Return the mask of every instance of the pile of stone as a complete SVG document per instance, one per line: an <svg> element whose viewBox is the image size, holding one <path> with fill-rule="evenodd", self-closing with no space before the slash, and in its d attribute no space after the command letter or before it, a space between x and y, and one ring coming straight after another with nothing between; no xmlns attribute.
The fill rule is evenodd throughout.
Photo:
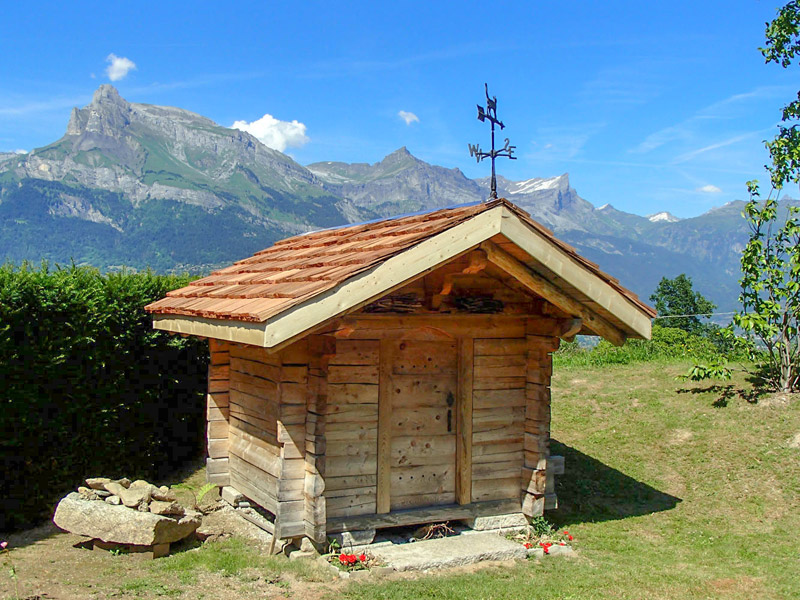
<svg viewBox="0 0 800 600"><path fill-rule="evenodd" d="M179 503L174 492L165 486L159 487L142 480L132 482L124 478L115 480L100 477L87 479L86 484L59 501L53 520L60 529L89 538L95 542L95 547L100 543L129 546L132 551L138 548L153 552L154 557L168 554L169 544L180 540L192 534L201 523L201 514L195 510L186 508Z"/></svg>
<svg viewBox="0 0 800 600"><path fill-rule="evenodd" d="M85 500L103 500L110 505L121 505L143 512L149 512L159 515L166 515L180 517L186 513L184 507L178 503L175 493L166 486L158 487L143 480L137 480L133 482L126 478L114 480L102 477L86 479L87 488L83 486L78 488L78 494Z"/></svg>

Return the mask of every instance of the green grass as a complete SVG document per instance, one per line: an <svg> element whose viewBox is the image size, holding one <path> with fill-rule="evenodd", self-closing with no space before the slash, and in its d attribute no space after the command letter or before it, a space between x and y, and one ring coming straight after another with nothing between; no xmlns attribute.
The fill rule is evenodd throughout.
<svg viewBox="0 0 800 600"><path fill-rule="evenodd" d="M739 598L784 599L800 597L800 555L796 532L800 531L800 449L790 447L789 440L800 431L800 398L790 403L764 397L754 405L744 398L751 387L740 375L722 385L683 383L674 378L686 371L690 363L662 361L635 364L555 368L553 381L552 452L566 457L566 472L557 482L560 509L547 513L549 519L575 536L575 559L554 558L468 573L424 576L411 580L351 584L336 597L367 599L592 599Z"/></svg>
<svg viewBox="0 0 800 600"><path fill-rule="evenodd" d="M183 585L196 583L198 574L203 572L220 574L224 577L236 577L245 582L258 576L276 584L288 574L298 579L309 580L325 580L325 574L319 570L315 564L307 561L288 561L284 556L269 556L246 541L238 538L231 538L214 542L208 542L198 547L182 552L175 553L153 564L154 575L165 573L175 575Z"/></svg>

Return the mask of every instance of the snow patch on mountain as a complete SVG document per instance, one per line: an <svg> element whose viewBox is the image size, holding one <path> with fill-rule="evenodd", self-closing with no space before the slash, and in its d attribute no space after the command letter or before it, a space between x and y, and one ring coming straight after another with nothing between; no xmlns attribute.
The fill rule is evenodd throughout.
<svg viewBox="0 0 800 600"><path fill-rule="evenodd" d="M667 222L672 223L680 221L679 218L666 211L661 212L646 216L650 222Z"/></svg>
<svg viewBox="0 0 800 600"><path fill-rule="evenodd" d="M510 195L530 193L543 190L553 189L568 188L569 186L568 174L564 174L559 176L551 178L534 178L518 182L512 182L509 186L507 192Z"/></svg>

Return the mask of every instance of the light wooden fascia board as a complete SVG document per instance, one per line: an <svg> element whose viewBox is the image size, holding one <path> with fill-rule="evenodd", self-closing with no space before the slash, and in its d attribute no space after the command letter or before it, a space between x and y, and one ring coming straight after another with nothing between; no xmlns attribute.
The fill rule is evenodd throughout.
<svg viewBox="0 0 800 600"><path fill-rule="evenodd" d="M526 224L516 214L502 206L501 234L532 256L546 268L577 289L591 300L607 310L629 328L629 332L646 339L651 338L651 322L649 317L620 293L599 277L589 271L544 236Z"/></svg>
<svg viewBox="0 0 800 600"><path fill-rule="evenodd" d="M625 333L589 309L585 305L563 293L560 289L517 259L495 245L490 243L486 243L481 246L487 253L488 260L512 276L529 290L547 300L562 310L574 316L581 317L567 333L575 333L582 325L582 321L592 331L618 346L624 345L625 339Z"/></svg>
<svg viewBox="0 0 800 600"><path fill-rule="evenodd" d="M153 328L180 334L185 334L246 344L262 346L264 338L264 323L260 323L231 320L219 320L190 316L167 314L153 314Z"/></svg>
<svg viewBox="0 0 800 600"><path fill-rule="evenodd" d="M398 254L324 292L289 309L267 322L263 341L259 345L269 348L281 346L332 319L358 308L379 297L388 293L409 281L464 253L500 232L502 207L499 206L481 213Z"/></svg>

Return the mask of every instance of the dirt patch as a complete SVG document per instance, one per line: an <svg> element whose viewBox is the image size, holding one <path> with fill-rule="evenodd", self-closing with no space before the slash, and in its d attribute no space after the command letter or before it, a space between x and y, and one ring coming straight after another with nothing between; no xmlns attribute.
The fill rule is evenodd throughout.
<svg viewBox="0 0 800 600"><path fill-rule="evenodd" d="M694 434L690 431L686 429L676 429L671 433L667 439L667 443L671 445L679 445L684 443L688 441L692 438Z"/></svg>
<svg viewBox="0 0 800 600"><path fill-rule="evenodd" d="M775 393L759 398L757 404L758 406L766 408L784 408L799 400L800 400L800 394L796 393Z"/></svg>
<svg viewBox="0 0 800 600"><path fill-rule="evenodd" d="M796 434L791 438L787 441L787 446L791 448L793 448L800 449L800 432Z"/></svg>
<svg viewBox="0 0 800 600"><path fill-rule="evenodd" d="M85 540L80 536L62 532L50 523L31 530L8 536L10 556L17 570L20 598L40 597L44 599L73 600L116 598L161 598L166 596L198 598L307 598L312 600L324 597L343 583L315 571L310 562L305 574L296 563L282 556L276 558L269 569L244 567L232 575L224 570L229 564L235 568L238 556L220 555L220 571L189 567L177 569L163 568L169 558L153 560L147 554L125 554L74 547ZM14 584L4 567L0 577L0 598L15 598ZM171 557L190 555L201 548L198 541L173 544Z"/></svg>
<svg viewBox="0 0 800 600"><path fill-rule="evenodd" d="M762 589L760 579L746 576L731 578L720 578L709 581L708 585L715 594L724 597L733 597L737 598L752 597L757 597Z"/></svg>

